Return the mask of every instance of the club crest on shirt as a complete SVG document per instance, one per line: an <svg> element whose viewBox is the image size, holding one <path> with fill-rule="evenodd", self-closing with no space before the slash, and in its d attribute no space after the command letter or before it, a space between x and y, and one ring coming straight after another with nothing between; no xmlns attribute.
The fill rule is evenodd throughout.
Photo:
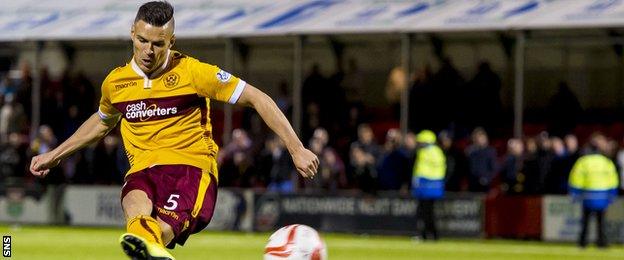
<svg viewBox="0 0 624 260"><path fill-rule="evenodd" d="M170 72L164 76L164 83L167 88L170 88L176 86L178 83L180 78L178 74L174 72Z"/></svg>
<svg viewBox="0 0 624 260"><path fill-rule="evenodd" d="M229 81L231 77L231 74L223 70L218 71L216 74L217 79L223 83L225 83Z"/></svg>

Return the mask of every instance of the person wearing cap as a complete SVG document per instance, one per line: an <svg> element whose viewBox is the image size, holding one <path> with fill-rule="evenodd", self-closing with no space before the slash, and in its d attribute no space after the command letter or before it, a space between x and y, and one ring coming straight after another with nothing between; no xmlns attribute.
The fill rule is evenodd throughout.
<svg viewBox="0 0 624 260"><path fill-rule="evenodd" d="M435 201L441 199L444 194L444 181L446 170L446 159L442 150L436 144L436 136L431 130L423 130L417 134L416 139L418 144L412 178L412 195L418 199L417 220L417 226L420 226L420 221L424 222L424 228L420 229L421 236L425 240L429 238L428 235L431 234L433 241L439 238L435 224L434 207Z"/></svg>
<svg viewBox="0 0 624 260"><path fill-rule="evenodd" d="M604 155L608 148L608 142L605 136L598 133L593 133L590 139L590 148L587 154L579 158L573 167L569 179L569 191L575 201L582 201L583 214L582 215L582 228L579 234L578 245L582 248L587 247L587 232L590 215L595 215L597 219L597 246L603 248L607 247L607 241L604 228L605 227L604 216L609 205L617 196L618 180L618 176L615 165L609 158Z"/></svg>

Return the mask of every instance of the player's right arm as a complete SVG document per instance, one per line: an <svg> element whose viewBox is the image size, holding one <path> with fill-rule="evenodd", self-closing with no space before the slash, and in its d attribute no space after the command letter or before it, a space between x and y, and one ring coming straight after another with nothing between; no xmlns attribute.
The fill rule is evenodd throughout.
<svg viewBox="0 0 624 260"><path fill-rule="evenodd" d="M258 113L267 125L278 135L285 144L290 153L297 170L302 176L311 178L316 174L319 164L319 160L313 152L305 148L299 139L284 115L279 109L273 100L266 94L242 80L222 70L215 66L200 62L194 59L189 59L188 69L192 75L197 92L201 96L225 102L253 107Z"/></svg>
<svg viewBox="0 0 624 260"><path fill-rule="evenodd" d="M32 158L30 170L33 175L40 177L45 177L49 172L50 168L57 166L61 160L69 156L80 149L101 139L116 125L114 124L106 124L100 117L99 113L96 112L85 121L73 135L54 149L46 153L38 155Z"/></svg>

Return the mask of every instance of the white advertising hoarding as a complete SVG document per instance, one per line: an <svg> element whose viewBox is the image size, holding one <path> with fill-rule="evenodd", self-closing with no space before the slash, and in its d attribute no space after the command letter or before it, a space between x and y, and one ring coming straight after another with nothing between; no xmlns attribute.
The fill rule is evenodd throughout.
<svg viewBox="0 0 624 260"><path fill-rule="evenodd" d="M125 226L125 219L123 211L121 207L120 198L121 187L113 186L67 186L64 198L64 207L69 220L69 225L105 226Z"/></svg>
<svg viewBox="0 0 624 260"><path fill-rule="evenodd" d="M581 221L582 211L580 203L573 203L571 198L567 196L544 196L542 207L542 239L545 241L559 241L576 242L581 229ZM608 209L606 217L605 231L609 242L624 242L624 199L617 199ZM596 229L595 218L592 218L588 232L588 241L595 241L596 235Z"/></svg>
<svg viewBox="0 0 624 260"><path fill-rule="evenodd" d="M51 198L51 192L47 192L38 198L31 196L25 196L25 192L20 189L11 188L7 190L6 196L0 197L0 222L7 224L13 224L17 223L24 224L51 224L53 221L53 212L51 207L52 203Z"/></svg>
<svg viewBox="0 0 624 260"><path fill-rule="evenodd" d="M99 226L125 226L126 224L124 215L120 200L121 187L113 186L70 186L65 189L64 204L65 212L68 216L70 225ZM212 220L208 228L215 230L251 230L253 214L253 192L249 191L240 191L225 189L219 189L215 210Z"/></svg>

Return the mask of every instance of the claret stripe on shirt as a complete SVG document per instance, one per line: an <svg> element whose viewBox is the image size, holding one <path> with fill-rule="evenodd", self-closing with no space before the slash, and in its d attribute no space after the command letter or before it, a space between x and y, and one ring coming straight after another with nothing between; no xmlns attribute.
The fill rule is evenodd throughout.
<svg viewBox="0 0 624 260"><path fill-rule="evenodd" d="M112 104L117 110L121 112L124 118L129 122L141 122L158 120L183 115L191 112L198 108L202 109L202 108L206 103L205 99L195 94L184 95L158 98L153 98L114 103Z"/></svg>

